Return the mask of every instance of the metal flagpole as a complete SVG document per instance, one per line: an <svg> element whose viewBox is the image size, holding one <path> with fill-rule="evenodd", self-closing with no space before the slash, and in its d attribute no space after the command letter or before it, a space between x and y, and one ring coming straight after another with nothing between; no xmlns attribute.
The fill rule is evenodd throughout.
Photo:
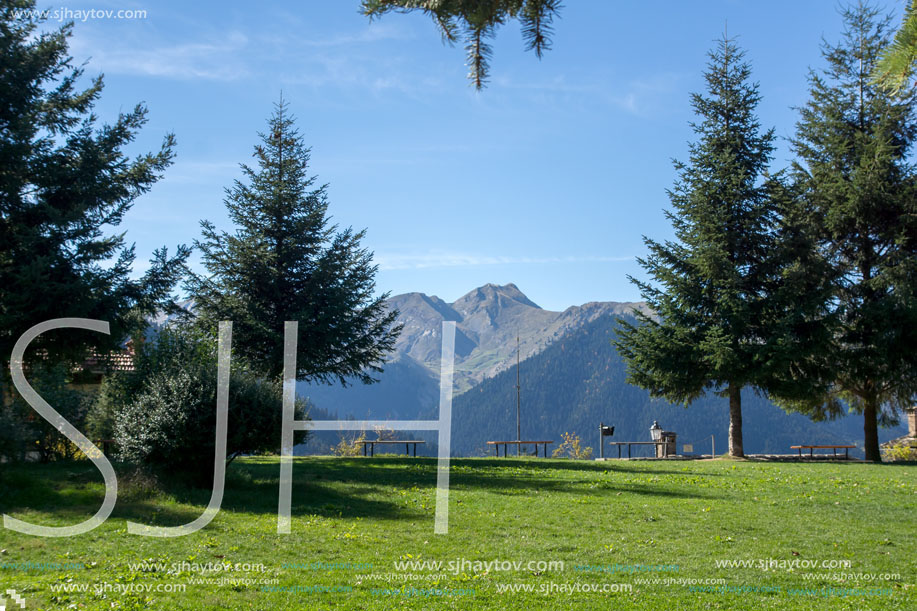
<svg viewBox="0 0 917 611"><path fill-rule="evenodd" d="M520 412L521 400L520 395L521 391L520 382L520 342L518 333L517 336L517 382L516 386L517 394L517 411L516 415L517 425L517 442L521 442L521 429ZM517 443L517 456L521 456L521 443Z"/></svg>

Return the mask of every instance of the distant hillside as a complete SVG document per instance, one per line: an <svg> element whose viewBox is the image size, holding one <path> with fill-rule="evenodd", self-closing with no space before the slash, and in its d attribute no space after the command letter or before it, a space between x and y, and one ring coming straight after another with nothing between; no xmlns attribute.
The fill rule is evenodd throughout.
<svg viewBox="0 0 917 611"><path fill-rule="evenodd" d="M727 399L712 396L699 400L688 408L650 399L647 392L625 383L625 365L611 344L616 324L613 316L604 315L561 338L543 351L521 363L522 438L552 439L559 442L562 432L575 432L590 446L598 449L597 426L602 422L616 426L614 441L649 441L649 427L655 419L665 429L678 433L678 451L686 443L693 443L695 453L711 453L710 436L714 434L717 454L727 451L728 410ZM802 443L853 443L862 440L862 418L851 415L834 422L814 423L799 414L788 414L753 392L747 391L742 395L745 453L789 453L791 445ZM515 439L516 371L510 368L456 398L453 407L453 452L459 455L473 455L485 452L486 440ZM903 427L881 430L883 440L902 435Z"/></svg>
<svg viewBox="0 0 917 611"><path fill-rule="evenodd" d="M316 406L335 412L343 417L382 419L399 419L425 417L434 417L438 410L439 392L439 378L434 376L430 370L409 358L403 358L386 365L378 383L365 385L358 382L346 388L338 386L298 384L298 394L309 399Z"/></svg>

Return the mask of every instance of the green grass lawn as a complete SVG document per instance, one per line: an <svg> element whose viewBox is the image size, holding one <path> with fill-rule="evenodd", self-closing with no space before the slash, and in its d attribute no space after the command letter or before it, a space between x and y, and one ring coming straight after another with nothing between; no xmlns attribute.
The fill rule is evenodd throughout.
<svg viewBox="0 0 917 611"><path fill-rule="evenodd" d="M160 539L128 535L124 520L174 526L194 519L208 503L210 490L175 489L163 493L124 483L114 515L89 534L66 538L39 538L0 529L0 590L14 589L26 598L26 609L655 609L916 609L917 465L708 461L577 462L545 459L460 459L452 461L449 535L434 535L435 460L380 456L373 458L299 458L295 460L292 535L277 535L278 461L273 458L239 460L230 465L223 509L208 527L184 538ZM87 462L44 465L0 466L0 510L20 519L50 525L74 524L94 514L104 493L100 474ZM401 561L444 562L441 571L428 566L396 567ZM808 568L809 563L850 564L842 568ZM717 566L717 561L744 561L755 566Z"/></svg>

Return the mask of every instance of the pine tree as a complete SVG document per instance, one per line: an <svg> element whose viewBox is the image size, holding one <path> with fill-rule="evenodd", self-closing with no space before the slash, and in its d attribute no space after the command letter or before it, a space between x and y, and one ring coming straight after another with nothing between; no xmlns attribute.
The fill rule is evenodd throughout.
<svg viewBox="0 0 917 611"><path fill-rule="evenodd" d="M815 212L818 222L812 226L837 279L833 303L838 324L827 364L834 373L826 392L816 393L796 408L817 418L838 413L842 402L864 417L865 458L879 461L878 425L896 422L898 409L909 406L917 393L917 299L917 177L909 156L917 131L914 109L917 98L912 89L895 96L871 80L889 38L889 19L879 19L877 10L862 4L844 11L845 33L839 45L824 45L825 69L809 76L810 100L802 107L793 144L799 160L794 172L807 207ZM813 387L824 387L824 379L813 378Z"/></svg>
<svg viewBox="0 0 917 611"><path fill-rule="evenodd" d="M876 82L890 91L897 92L911 88L913 84L911 80L917 59L917 0L911 0L904 13L902 23L891 42L884 50L875 68L873 75Z"/></svg>
<svg viewBox="0 0 917 611"><path fill-rule="evenodd" d="M374 296L376 266L372 265L372 254L359 244L366 234L329 224L327 185L317 185L315 176L309 176L310 149L306 147L282 99L268 122L268 132L259 134L262 143L254 147L258 168L240 165L248 184L236 180L224 202L236 229L234 233L220 232L209 221L202 221L203 237L197 242L208 276L194 276L187 286L196 303L195 312L203 325L215 328L219 320L233 320L234 351L252 363L262 374L277 378L282 374L284 321L299 321L297 379L330 383L336 380L345 385L351 377L370 384L401 329L395 326L396 311L386 310L385 295Z"/></svg>
<svg viewBox="0 0 917 611"><path fill-rule="evenodd" d="M361 11L372 19L394 11L405 13L419 11L431 17L440 31L444 42L452 45L462 36L465 42L469 72L468 77L479 91L483 88L489 76L489 62L492 51L488 40L494 37L499 26L510 20L518 20L522 27L522 33L528 50L533 50L540 60L545 50L550 50L554 16L558 15L562 7L559 0L446 0L362 0Z"/></svg>
<svg viewBox="0 0 917 611"><path fill-rule="evenodd" d="M780 301L789 298L775 289L780 270L786 267L775 254L785 252L776 238L779 206L775 202L788 195L777 180L767 174L774 148L774 130L762 131L754 112L760 100L757 84L749 82L751 71L742 51L726 37L710 53L706 71L707 95L692 94L691 103L700 121L691 125L698 139L690 145L690 162L674 162L679 177L668 194L673 210L665 212L673 225L676 241L659 242L643 238L651 254L639 262L656 284L631 279L640 289L653 314L638 313L638 326L619 319L622 326L616 344L628 365L629 380L654 395L687 405L710 391L729 398L729 454L735 457L744 456L742 433L742 388L767 389L783 343L768 337L768 326L782 322Z"/></svg>
<svg viewBox="0 0 917 611"><path fill-rule="evenodd" d="M146 121L146 109L141 105L119 115L114 125L99 125L93 109L103 90L102 76L93 79L84 90L78 88L83 69L74 67L67 51L73 24L42 32L33 0L0 0L0 363L7 363L14 343L30 326L59 317L80 317L105 320L111 324L111 335L74 331L41 335L29 354L44 353L51 361L82 359L90 347L107 352L144 324L142 315L171 305L170 292L182 273L188 249L182 246L171 259L164 248L157 251L148 272L139 280L130 279L135 249L125 244L124 234L108 234L107 229L118 225L137 197L149 190L173 160L174 137L168 134L160 150L130 159L124 151Z"/></svg>

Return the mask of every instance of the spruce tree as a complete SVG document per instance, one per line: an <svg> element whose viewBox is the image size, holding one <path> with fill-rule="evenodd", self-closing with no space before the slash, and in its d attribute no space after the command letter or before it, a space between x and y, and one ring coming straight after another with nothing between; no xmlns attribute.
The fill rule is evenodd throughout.
<svg viewBox="0 0 917 611"><path fill-rule="evenodd" d="M113 124L101 126L92 110L104 89L101 75L80 89L82 69L74 66L67 50L73 24L43 31L33 0L0 0L0 364L3 377L10 372L7 364L14 343L24 331L41 322L62 317L81 317L109 321L112 334L71 331L45 334L37 338L29 355L42 354L52 361L80 361L91 347L103 352L116 347L132 332L144 326L143 315L171 305L170 292L182 273L188 250L182 246L171 259L164 248L156 251L150 268L141 279L131 279L135 248L125 244L124 234L109 231L119 224L137 197L149 190L173 160L174 137L168 134L159 150L132 159L124 152L145 122L146 110L141 104L118 116Z"/></svg>
<svg viewBox="0 0 917 611"><path fill-rule="evenodd" d="M894 95L871 79L890 37L889 19L878 18L878 11L862 3L843 12L846 28L840 44L823 46L825 69L809 74L810 99L801 110L793 144L799 160L794 175L804 198L803 205L814 212L818 222L812 224L826 260L831 263L836 281L832 303L838 323L829 355L811 354L813 359L823 358L832 375L826 388L824 377L812 377L812 388L826 390L812 393L808 399L791 406L816 418L838 414L843 404L864 417L865 458L880 461L878 425L896 422L899 408L909 407L917 394L917 193L917 176L909 156L917 131L914 90L910 89Z"/></svg>
<svg viewBox="0 0 917 611"><path fill-rule="evenodd" d="M263 374L275 378L282 374L284 321L299 321L297 379L347 384L353 377L364 383L373 383L372 373L379 371L400 330L395 324L396 312L387 310L385 295L374 295L376 266L372 264L372 253L359 245L366 231L340 230L328 218L327 185L319 185L309 173L310 153L282 99L268 122L268 132L259 134L262 143L254 147L258 168L240 165L246 182L236 180L224 202L236 229L231 233L218 231L212 223L202 220L203 236L197 243L207 275L193 277L188 286L200 324L215 329L219 320L233 320L234 352L244 358Z"/></svg>
<svg viewBox="0 0 917 611"><path fill-rule="evenodd" d="M651 254L638 261L655 283L632 280L640 289L652 312L648 315L636 311L640 324L634 325L624 320L616 344L627 363L629 380L654 395L687 405L710 391L729 398L729 455L743 457L741 392L744 387L766 388L774 360L774 342L767 341L765 326L779 320L774 278L781 266L774 254L781 251L774 235L778 220L775 193L783 192L779 182L767 175L774 148L774 130L763 131L754 112L760 100L757 84L750 82L751 68L743 59L744 53L731 40L723 38L710 54L705 75L707 94L692 94L691 103L700 121L691 124L697 138L690 146L689 162L674 162L679 177L668 193L672 210L666 211L677 240L661 242L643 238Z"/></svg>

